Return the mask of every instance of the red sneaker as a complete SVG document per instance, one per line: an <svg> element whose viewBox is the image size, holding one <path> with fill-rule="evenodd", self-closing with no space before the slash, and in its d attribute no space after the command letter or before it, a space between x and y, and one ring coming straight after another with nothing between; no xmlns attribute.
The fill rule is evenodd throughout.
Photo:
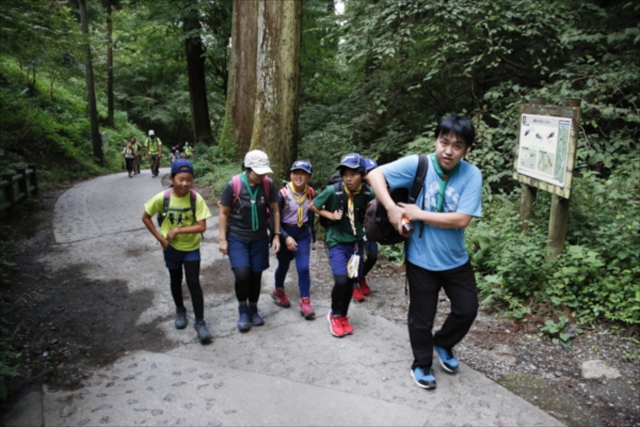
<svg viewBox="0 0 640 427"><path fill-rule="evenodd" d="M300 314L307 320L311 320L315 317L315 313L310 303L310 298L308 297L302 297L300 303Z"/></svg>
<svg viewBox="0 0 640 427"><path fill-rule="evenodd" d="M281 307L287 308L290 307L290 302L287 297L285 292L284 289L274 289L272 292L271 296L275 304Z"/></svg>
<svg viewBox="0 0 640 427"><path fill-rule="evenodd" d="M362 302L365 300L365 297L359 287L354 287L353 292L353 298L355 301Z"/></svg>
<svg viewBox="0 0 640 427"><path fill-rule="evenodd" d="M329 322L330 330L333 336L340 338L345 335L344 327L343 326L342 317L333 317L330 310L327 317Z"/></svg>
<svg viewBox="0 0 640 427"><path fill-rule="evenodd" d="M353 328L348 321L349 317L341 317L343 329L345 335L349 335L353 334L354 330Z"/></svg>
<svg viewBox="0 0 640 427"><path fill-rule="evenodd" d="M371 290L368 284L367 283L365 278L361 278L363 279L358 279L359 281L359 286L362 293L362 294L366 296L370 294Z"/></svg>

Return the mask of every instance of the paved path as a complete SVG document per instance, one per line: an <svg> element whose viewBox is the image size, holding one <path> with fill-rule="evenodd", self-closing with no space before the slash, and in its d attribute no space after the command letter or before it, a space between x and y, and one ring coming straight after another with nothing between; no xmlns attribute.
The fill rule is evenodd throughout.
<svg viewBox="0 0 640 427"><path fill-rule="evenodd" d="M138 324L143 324L162 316L163 333L181 345L162 354L145 351L130 352L111 365L93 370L82 388L72 391L44 389L43 393L31 393L16 405L6 421L6 426L113 425L354 425L425 426L498 425L502 426L563 425L557 420L465 365L457 375L448 375L436 366L438 388L432 392L415 387L409 371L411 356L407 331L381 317L370 315L363 306L352 306L350 313L355 335L339 339L330 336L326 315L330 301L314 300L314 307L319 315L315 321L304 321L295 308L282 309L271 303L267 294L271 288L275 258L271 262L272 268L263 274L263 291L260 308L267 324L240 335L235 326L237 310L235 301L206 308L206 319L214 335L214 343L205 347L198 343L191 325L183 332L172 328L172 300L166 287L157 284L166 282L166 273L156 244L140 220L143 202L161 190L161 181L150 177L147 169L141 176L130 179L124 174L106 176L82 183L67 191L57 202L54 215L55 237L62 251L67 251L80 262L94 263L96 278L127 281L130 293L153 289L152 307L140 313ZM209 220L202 248L204 269L221 258L217 248L217 217ZM133 248L144 256L142 263L151 267L138 275L128 264L123 245ZM59 260L54 252L47 257L47 262L53 270ZM127 185L136 197L122 198L123 185Z"/></svg>

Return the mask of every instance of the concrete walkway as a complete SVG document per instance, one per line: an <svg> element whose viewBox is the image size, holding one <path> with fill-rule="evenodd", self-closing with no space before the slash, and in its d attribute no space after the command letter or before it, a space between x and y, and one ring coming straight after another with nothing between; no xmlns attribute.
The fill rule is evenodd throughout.
<svg viewBox="0 0 640 427"><path fill-rule="evenodd" d="M174 330L171 320L164 322L163 331L171 339L181 343L175 349L162 354L143 351L129 353L111 365L93 370L81 389L70 391L44 389L43 393L33 392L16 405L5 420L7 426L117 425L296 425L459 426L463 425L540 426L562 425L559 421L463 364L458 375L447 375L439 366L435 367L438 384L437 390L427 391L415 386L409 370L412 358L406 329L371 314L364 307L352 305L350 316L356 334L339 340L329 333L326 317L330 301L313 300L318 319L306 322L295 308L283 309L274 305L268 296L276 264L275 257L264 276L260 307L267 324L242 335L236 330L237 304L232 301L205 309L207 322L214 336L213 344L204 346L197 342L191 323L185 331ZM172 317L171 297L167 289L156 284L166 280L166 272L157 251L157 245L140 220L143 202L161 190L161 182L146 171L131 180L124 174L106 176L82 183L67 191L57 202L54 216L55 240L74 256L98 264L95 275L115 275L114 280L130 280L130 293L142 289L155 289L153 308L142 313L138 323L143 324L158 316ZM152 267L134 281L128 268L113 270L102 265L109 256L117 263L124 263L127 258L114 247L112 254L98 253L91 248L104 248L116 236L122 243L148 247L144 261ZM221 259L217 246L217 217L209 221L203 244L203 268ZM120 197L124 184L140 203L131 203L132 197ZM55 268L57 254L51 254L50 265ZM321 251L312 251L315 258Z"/></svg>

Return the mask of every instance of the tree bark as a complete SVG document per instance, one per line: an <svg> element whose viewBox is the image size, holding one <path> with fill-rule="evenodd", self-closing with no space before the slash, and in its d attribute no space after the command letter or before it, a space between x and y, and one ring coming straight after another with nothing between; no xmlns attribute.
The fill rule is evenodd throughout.
<svg viewBox="0 0 640 427"><path fill-rule="evenodd" d="M261 149L268 154L276 176L287 170L297 156L299 82L300 74L301 22L302 4L300 0L275 1L261 0L259 4L258 19L258 41L256 86L256 101L253 130L251 140L251 149Z"/></svg>
<svg viewBox="0 0 640 427"><path fill-rule="evenodd" d="M258 2L250 1L235 0L233 6L231 44L231 53L229 63L229 69L225 115L225 119L219 144L221 148L235 152L240 159L249 150L254 119L256 88L257 30Z"/></svg>
<svg viewBox="0 0 640 427"><path fill-rule="evenodd" d="M205 65L204 50L200 36L201 26L198 16L198 10L194 7L188 7L187 11L184 18L185 46L189 87L194 143L203 143L209 145L213 143L212 139L207 96L207 92L205 76Z"/></svg>
<svg viewBox="0 0 640 427"><path fill-rule="evenodd" d="M110 1L105 4L107 15L107 24L106 28L108 45L107 50L107 62L108 80L107 87L108 109L108 115L107 122L109 127L115 128L114 107L114 91L113 68L113 43L112 32L113 28L112 23L112 5Z"/></svg>
<svg viewBox="0 0 640 427"><path fill-rule="evenodd" d="M82 32L85 38L86 66L85 72L87 89L88 105L91 127L91 137L94 156L102 166L104 163L104 156L102 150L99 128L97 110L92 63L91 50L88 31L88 23L86 11L86 0L79 0L79 9L81 21Z"/></svg>

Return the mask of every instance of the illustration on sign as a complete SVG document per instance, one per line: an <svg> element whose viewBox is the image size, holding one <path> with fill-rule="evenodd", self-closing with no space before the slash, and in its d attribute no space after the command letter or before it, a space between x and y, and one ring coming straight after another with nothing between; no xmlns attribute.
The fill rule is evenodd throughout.
<svg viewBox="0 0 640 427"><path fill-rule="evenodd" d="M522 114L522 120L520 132L517 172L562 187L564 186L566 171L571 121L565 118L527 114Z"/></svg>

